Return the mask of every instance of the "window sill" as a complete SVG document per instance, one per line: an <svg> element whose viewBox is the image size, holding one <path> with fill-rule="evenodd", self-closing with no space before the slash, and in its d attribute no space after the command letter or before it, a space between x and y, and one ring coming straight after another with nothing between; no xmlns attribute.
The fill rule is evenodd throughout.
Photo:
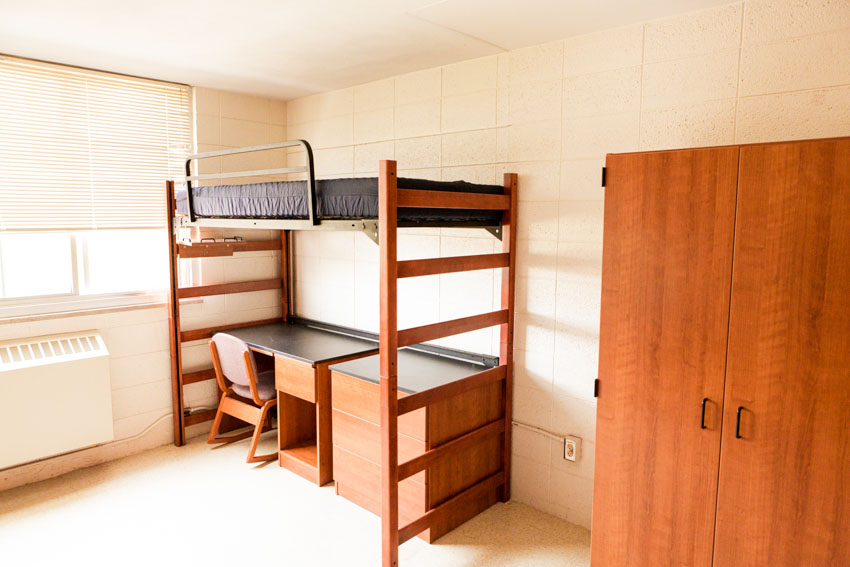
<svg viewBox="0 0 850 567"><path fill-rule="evenodd" d="M24 315L0 316L0 325L40 321L72 317L103 314L144 309L167 307L168 303L160 299L130 304L98 307L91 307L44 313ZM203 303L203 298L180 299L180 305L199 303Z"/></svg>

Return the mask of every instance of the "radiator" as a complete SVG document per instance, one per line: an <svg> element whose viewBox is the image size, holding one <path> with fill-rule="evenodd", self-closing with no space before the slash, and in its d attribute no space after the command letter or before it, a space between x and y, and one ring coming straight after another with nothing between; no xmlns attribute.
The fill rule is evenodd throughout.
<svg viewBox="0 0 850 567"><path fill-rule="evenodd" d="M108 353L102 338L97 332L78 333L46 336L0 342L0 469L5 468L113 440L114 439Z"/></svg>

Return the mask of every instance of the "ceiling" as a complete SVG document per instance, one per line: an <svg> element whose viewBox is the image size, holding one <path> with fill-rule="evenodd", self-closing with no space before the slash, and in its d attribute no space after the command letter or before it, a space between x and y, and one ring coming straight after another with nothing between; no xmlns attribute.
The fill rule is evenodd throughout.
<svg viewBox="0 0 850 567"><path fill-rule="evenodd" d="M0 0L0 53L196 85L284 98L340 88L381 78L599 30L729 3L727 0L384 0L77 0Z"/></svg>

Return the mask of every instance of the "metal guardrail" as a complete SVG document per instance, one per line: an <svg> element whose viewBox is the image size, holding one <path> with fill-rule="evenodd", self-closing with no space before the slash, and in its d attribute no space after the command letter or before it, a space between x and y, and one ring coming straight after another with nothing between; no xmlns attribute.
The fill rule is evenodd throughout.
<svg viewBox="0 0 850 567"><path fill-rule="evenodd" d="M308 217L311 225L318 225L320 222L316 215L317 209L317 197L313 153L310 144L305 140L300 139L281 142L194 154L187 157L185 164L187 191L187 202L189 222L196 222L196 217L193 206L192 180L196 180L245 177L257 177L269 175L295 173L306 173L307 177L308 205ZM297 167L290 167L211 174L191 175L191 161L223 156L285 148L302 146L307 156L306 165Z"/></svg>

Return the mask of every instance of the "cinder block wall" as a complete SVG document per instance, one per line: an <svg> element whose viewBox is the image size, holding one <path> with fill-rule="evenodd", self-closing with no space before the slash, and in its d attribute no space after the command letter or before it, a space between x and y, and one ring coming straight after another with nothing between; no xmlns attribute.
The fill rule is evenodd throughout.
<svg viewBox="0 0 850 567"><path fill-rule="evenodd" d="M516 498L580 525L590 527L596 406L591 392L597 369L603 200L600 178L605 153L850 135L850 3L845 1L755 0L522 49L290 101L287 105L287 137L308 139L314 146L320 176L376 175L379 159L397 159L401 176L500 184L503 171L519 172L519 243L517 299L515 416L518 420L584 439L579 463L564 462L560 443L515 427L513 493ZM376 330L378 309L377 249L364 235L345 233L299 234L296 239L297 309L301 315ZM498 298L498 282L488 273L470 273L402 281L400 327L410 326L491 310ZM400 258L492 252L499 244L483 231L409 230L399 238ZM471 350L497 352L493 333L485 331L443 342Z"/></svg>

